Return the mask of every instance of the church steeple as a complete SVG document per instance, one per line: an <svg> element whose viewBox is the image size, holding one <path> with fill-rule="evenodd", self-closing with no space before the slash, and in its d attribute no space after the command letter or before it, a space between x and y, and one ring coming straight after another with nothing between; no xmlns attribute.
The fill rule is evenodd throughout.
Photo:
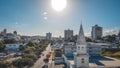
<svg viewBox="0 0 120 68"><path fill-rule="evenodd" d="M79 33L78 35L76 44L77 48L77 53L80 54L87 54L87 46L86 41L84 35L84 33L83 28L81 23Z"/></svg>
<svg viewBox="0 0 120 68"><path fill-rule="evenodd" d="M86 45L86 41L84 35L84 33L83 28L81 23L79 33L77 39L77 43L76 44L82 45Z"/></svg>
<svg viewBox="0 0 120 68"><path fill-rule="evenodd" d="M75 68L89 68L89 56L87 52L87 46L86 41L84 35L84 33L83 28L81 23L79 33L77 38L76 47L76 53L74 53L74 56Z"/></svg>

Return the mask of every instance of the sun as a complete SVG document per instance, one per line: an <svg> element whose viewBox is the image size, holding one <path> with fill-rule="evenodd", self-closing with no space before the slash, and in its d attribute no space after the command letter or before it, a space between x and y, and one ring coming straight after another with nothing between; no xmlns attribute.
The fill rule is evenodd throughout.
<svg viewBox="0 0 120 68"><path fill-rule="evenodd" d="M65 8L67 4L67 0L51 0L52 8L56 10L57 11L61 11Z"/></svg>

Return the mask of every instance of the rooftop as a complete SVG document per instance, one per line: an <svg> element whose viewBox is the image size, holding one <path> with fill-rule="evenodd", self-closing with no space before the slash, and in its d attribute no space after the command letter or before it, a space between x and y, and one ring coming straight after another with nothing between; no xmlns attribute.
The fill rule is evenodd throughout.
<svg viewBox="0 0 120 68"><path fill-rule="evenodd" d="M120 67L120 60L113 58L109 57L97 56L92 56L90 57L89 58L89 66L92 67ZM74 63L74 56L66 56L69 61L69 62L72 66Z"/></svg>

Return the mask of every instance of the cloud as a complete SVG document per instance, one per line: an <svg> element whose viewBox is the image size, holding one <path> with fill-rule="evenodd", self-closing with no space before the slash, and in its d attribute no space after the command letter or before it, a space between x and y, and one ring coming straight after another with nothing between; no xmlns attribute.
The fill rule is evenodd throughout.
<svg viewBox="0 0 120 68"><path fill-rule="evenodd" d="M87 32L86 34L85 32L85 36L90 37L91 36L91 32Z"/></svg>
<svg viewBox="0 0 120 68"><path fill-rule="evenodd" d="M118 34L119 30L118 28L115 28L111 29L104 29L103 32L103 36L115 34Z"/></svg>
<svg viewBox="0 0 120 68"><path fill-rule="evenodd" d="M103 29L103 36L115 34L117 35L120 29L116 27L112 29ZM91 37L91 32L85 32L85 36L90 37Z"/></svg>

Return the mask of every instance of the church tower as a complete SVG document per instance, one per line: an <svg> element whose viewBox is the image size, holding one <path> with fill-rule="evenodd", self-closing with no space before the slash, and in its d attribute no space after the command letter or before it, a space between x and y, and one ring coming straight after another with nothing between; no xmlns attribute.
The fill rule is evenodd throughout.
<svg viewBox="0 0 120 68"><path fill-rule="evenodd" d="M89 56L87 52L87 45L84 35L82 24L80 26L79 34L77 38L76 47L76 53L74 53L74 58L75 68L89 68Z"/></svg>

